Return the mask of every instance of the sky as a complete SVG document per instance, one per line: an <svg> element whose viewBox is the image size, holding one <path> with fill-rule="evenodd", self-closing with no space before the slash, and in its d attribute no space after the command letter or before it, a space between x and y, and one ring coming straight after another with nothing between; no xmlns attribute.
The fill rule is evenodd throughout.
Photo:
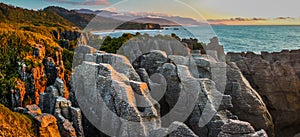
<svg viewBox="0 0 300 137"><path fill-rule="evenodd" d="M296 24L300 25L300 7L299 9L300 1L298 0L0 0L2 2L30 9L42 9L48 6L58 6L69 9L82 9L80 8L95 10L107 9L108 10L120 12L148 12L161 13L174 16L190 17L199 20L208 20L216 24L254 24L282 24L292 25Z"/></svg>

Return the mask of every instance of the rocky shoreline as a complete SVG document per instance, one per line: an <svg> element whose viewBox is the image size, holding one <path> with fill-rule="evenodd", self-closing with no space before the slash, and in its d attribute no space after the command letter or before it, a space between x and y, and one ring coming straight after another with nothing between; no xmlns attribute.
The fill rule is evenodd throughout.
<svg viewBox="0 0 300 137"><path fill-rule="evenodd" d="M157 35L153 37L148 35L135 34L125 34L118 38L108 38L104 40L88 33L81 32L79 28L84 29L95 16L71 11L58 7L50 7L35 11L0 3L1 19L1 31L0 98L0 136L33 137L37 136L46 137L95 137L118 136L130 137L135 136L158 137L165 136L176 137L180 136L203 137L299 137L300 133L299 98L300 80L300 50L284 51L276 53L268 53L264 52L260 55L252 53L225 53L217 38L212 38L209 44L200 43L195 39L181 39L174 34L170 36ZM99 20L93 23L94 27L113 26L119 24L122 29L162 29L160 25L153 23L121 23L121 21L99 17Z"/></svg>
<svg viewBox="0 0 300 137"><path fill-rule="evenodd" d="M32 116L39 127L38 136L62 136L66 137L81 136L167 136L233 137L237 136L252 137L283 136L292 137L299 132L300 119L299 114L300 109L299 105L300 99L299 94L300 84L299 77L300 51L283 51L279 53L263 53L259 55L252 53L229 53L225 55L224 50L217 38L213 38L209 44L204 47L206 54L201 51L191 49L188 43L186 47L174 48L175 43L169 42L163 46L157 46L155 41L147 41L153 46L146 50L143 45L132 42L127 42L134 45L134 50L123 47L118 51L120 55L103 52L86 45L78 46L75 51L73 66L74 70L71 80L71 88L67 87L59 71L53 71L49 65L42 68L44 72L54 72L50 75L52 82L43 91L35 92L40 95L31 97L37 102L22 108L17 102L22 102L20 95L12 93L13 110ZM58 67L62 60L58 51L58 62L51 62L54 68ZM40 57L44 57L43 48L39 48L38 53ZM160 94L161 89L166 91ZM104 128L108 131L99 130ZM32 89L42 89L34 87ZM130 121L135 124L127 123Z"/></svg>

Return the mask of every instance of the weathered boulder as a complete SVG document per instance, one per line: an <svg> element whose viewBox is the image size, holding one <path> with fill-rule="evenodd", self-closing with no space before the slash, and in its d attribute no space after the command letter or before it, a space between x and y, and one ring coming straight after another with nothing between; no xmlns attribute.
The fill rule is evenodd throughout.
<svg viewBox="0 0 300 137"><path fill-rule="evenodd" d="M56 118L52 115L44 113L42 113L41 109L36 105L27 105L26 107L27 111L27 115L28 114L33 117L39 128L39 132L38 130L39 136L44 137L60 137L60 133L58 129L57 123L56 122Z"/></svg>
<svg viewBox="0 0 300 137"><path fill-rule="evenodd" d="M222 132L226 133L239 134L245 134L254 133L255 131L253 127L252 127L250 123L246 122L244 122L236 120L228 120L230 121L223 126L222 127Z"/></svg>
<svg viewBox="0 0 300 137"><path fill-rule="evenodd" d="M268 136L264 130L262 130L255 132L254 128L252 127L250 123L237 120L229 120L227 123L222 126L221 131L218 136L219 137L268 137Z"/></svg>
<svg viewBox="0 0 300 137"><path fill-rule="evenodd" d="M167 128L161 128L152 130L149 135L151 137L160 137L164 136L173 137L199 137L183 123L176 121L174 122Z"/></svg>
<svg viewBox="0 0 300 137"><path fill-rule="evenodd" d="M39 135L42 137L59 137L61 135L58 129L58 127L56 123L56 118L52 115L44 113L45 114L40 115L35 117L36 120L38 120L40 126L39 131Z"/></svg>
<svg viewBox="0 0 300 137"><path fill-rule="evenodd" d="M35 116L43 114L42 113L41 109L36 105L28 105L26 106L27 112L27 113L34 117Z"/></svg>
<svg viewBox="0 0 300 137"><path fill-rule="evenodd" d="M11 90L11 104L12 108L14 107L18 107L23 106L23 103L26 96L25 97L26 91L26 83L22 81L19 80L15 83L17 83L17 90ZM28 94L27 95L28 97Z"/></svg>
<svg viewBox="0 0 300 137"><path fill-rule="evenodd" d="M249 52L247 53L229 53L227 56L227 61L235 62L245 77L249 82L254 89L260 94L273 118L273 120L275 127L275 135L281 137L279 136L284 136L291 137L300 131L299 122L300 124L300 93L299 95L300 83L299 77L300 71L299 72L300 61L299 59L300 53L299 49L294 51L286 51L270 53L264 52L260 55Z"/></svg>

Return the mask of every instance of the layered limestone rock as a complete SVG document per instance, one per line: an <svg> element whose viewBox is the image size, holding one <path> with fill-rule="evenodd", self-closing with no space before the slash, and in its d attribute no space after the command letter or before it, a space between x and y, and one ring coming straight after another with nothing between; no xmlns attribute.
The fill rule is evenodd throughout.
<svg viewBox="0 0 300 137"><path fill-rule="evenodd" d="M250 123L237 120L229 120L227 123L222 126L221 131L218 136L219 137L268 137L268 136L264 130L262 130L255 132L254 128L252 127Z"/></svg>
<svg viewBox="0 0 300 137"><path fill-rule="evenodd" d="M266 106L261 97L251 86L247 80L240 71L239 69L234 63L226 62L228 63L217 61L221 59L216 59L216 57L212 57L207 55L192 54L195 64L199 73L199 77L203 77L212 79L216 84L217 89L224 92L226 94L231 96L232 100L233 108L229 108L230 111L236 115L237 115L240 120L248 121L254 126L256 130L264 129L268 132L269 136L274 136L274 125L272 121L272 118ZM216 50L223 58L222 50ZM213 39L212 38L211 43L215 43L215 47L217 43L213 41L218 41Z"/></svg>
<svg viewBox="0 0 300 137"><path fill-rule="evenodd" d="M242 120L248 121L255 126L257 130L263 129L267 130L271 137L274 133L273 124L272 119L263 101L256 91L252 89L248 82L242 75L238 68L233 66L235 65L231 63L226 64L223 62L219 62L214 58L208 55L191 54L195 63L196 64L189 67L192 69L195 65L199 73L199 77L203 77L212 79L216 84L216 88L220 91L225 91L225 94L230 95L232 99L233 107L229 107L231 102L230 101L226 103L226 98L223 98L223 103L225 103L227 107L230 111L236 115ZM171 56L172 60L179 63L188 62L188 60L184 61L183 59L179 59ZM223 108L221 103L220 108L221 109ZM204 104L204 102L201 103Z"/></svg>
<svg viewBox="0 0 300 137"><path fill-rule="evenodd" d="M232 62L228 62L227 69L227 81L225 93L226 94L230 95L232 97L232 101L234 108L230 109L230 111L237 115L241 121L242 120L247 121L251 123L256 130L265 129L269 136L274 136L274 125L272 119L272 117L269 112L263 100L259 94L254 90L246 79L242 74L236 64Z"/></svg>
<svg viewBox="0 0 300 137"><path fill-rule="evenodd" d="M58 120L58 125L62 136L74 137L72 136L84 136L83 129L82 121L82 117L81 112L79 108L72 107L71 101L64 98L60 96L59 96L54 99L56 99L55 104L54 115Z"/></svg>
<svg viewBox="0 0 300 137"><path fill-rule="evenodd" d="M180 53L173 56L174 52L165 52L158 50L152 50L149 52L143 53L142 49L136 44L136 50L134 55L129 54L129 60L123 56L101 52L87 46L81 46L80 49L83 49L84 53L77 53L77 59L80 60L75 66L74 73L72 77L73 89L79 105L91 123L103 132L116 136L159 136L167 134L174 136L217 136L221 131L221 127L230 119L238 119L228 109L235 109L231 102L232 99L237 99L223 93L226 86L226 64L208 55L204 55L196 54L191 56L187 49L187 54ZM263 107L257 109L257 114L268 114L262 101L255 91L248 90L243 91L235 90L229 93L250 94L255 94L251 103L259 102L255 107ZM122 51L124 54L130 51L129 48ZM241 79L233 77L238 83ZM260 120L268 121L264 119L257 116ZM174 129L173 125L177 125L178 128ZM180 122L185 122L186 126ZM244 83L245 81L239 82ZM174 122L179 121L179 123Z"/></svg>
<svg viewBox="0 0 300 137"><path fill-rule="evenodd" d="M265 106L259 95L251 87L234 66L230 64L227 66L223 59L224 55L222 49L215 38L211 39L209 55L202 55L196 52L190 53L189 49L179 41L175 41L172 39L154 39L144 39L144 44L138 41L129 41L119 52L127 56L129 59L124 56L102 52L87 46L80 46L75 50L74 65L74 73L72 77L72 88L69 96L68 88L66 88L63 73L64 69L61 60L60 49L56 54L58 60L53 61L50 57L43 61L47 81L44 92L39 92L39 105L43 112L53 114L57 120L57 124L61 136L90 136L90 133L83 133L95 130L94 125L99 131L93 131L95 136L105 136L105 134L115 136L198 136L205 137L209 136L216 137L221 132L223 127L229 119L239 119L233 114L236 114L244 120L251 122L257 130L264 129L272 132L272 124ZM251 110L251 114L249 118L243 118L247 109ZM253 132L248 134L262 136L264 135ZM239 99L243 99L244 103L239 103ZM264 121L256 124L256 120ZM232 133L224 130L224 134ZM83 116L79 107L83 110L84 114ZM226 74L226 69L231 70ZM163 42L165 46L159 46ZM38 111L36 113L42 113Z"/></svg>
<svg viewBox="0 0 300 137"><path fill-rule="evenodd" d="M156 130L162 130L159 117L160 115L160 109L159 104L150 96L152 95L146 83L141 82L140 78L127 59L123 56L113 54L101 53L97 52L93 54L87 54L88 60L96 62L101 64L96 64L92 62L84 62L76 68L72 80L78 79L75 83L82 83L80 84L75 84L74 90L77 90L80 97L94 97L101 96L105 104L96 104L99 103L104 103L98 98L93 98L78 100L80 102L85 101L89 105L88 109L96 111L90 113L97 116L89 119L93 119L92 123L98 128L105 127L106 130L116 130L114 131L106 131L114 134L115 135L132 136L136 135L143 136L149 136L151 131ZM136 123L134 126L141 127L134 130L130 128L131 126L126 122L119 120L119 117L124 118ZM179 134L189 134L187 133L183 133L191 130L186 128L186 126L181 128L188 130L178 131L173 133L174 135ZM111 114L105 111L113 111L110 113L116 113L117 117L112 117L113 114ZM164 128L165 132L172 131L168 128ZM103 119L110 119L107 124ZM123 124L122 128L116 128ZM126 104L121 107L119 104ZM100 122L95 121L96 119L102 121ZM195 135L192 131L190 134ZM100 81L96 83L92 81ZM109 108L105 108L106 105ZM164 132L158 135L164 134ZM102 87L98 89L97 87ZM94 91L99 91L98 93ZM92 115L87 114L88 116Z"/></svg>
<svg viewBox="0 0 300 137"><path fill-rule="evenodd" d="M88 62L83 62L83 64L75 68L73 78L76 82L74 89L81 98L77 98L78 102L82 105L86 104L88 106L80 106L88 117L91 123L99 129L103 129L112 135L119 136L147 136L147 131L160 126L158 118L159 116L157 109L159 106L149 95L148 87L144 83L129 80L125 75L114 70L110 64L99 64ZM89 100L85 98L89 96ZM95 81L99 81L96 84Z"/></svg>
<svg viewBox="0 0 300 137"><path fill-rule="evenodd" d="M71 101L64 98L62 93L64 93L63 83L60 83L60 84L48 87L45 92L40 95L40 100L39 105L41 108L43 112L53 114L56 118L58 123L59 130L62 136L70 136L68 137L77 136L84 136L82 122L82 117L81 112L79 108L72 107L72 105ZM58 79L57 79L57 81L62 81ZM61 88L60 90L58 89Z"/></svg>
<svg viewBox="0 0 300 137"><path fill-rule="evenodd" d="M300 74L299 68L300 60L299 61L300 52L299 50L291 51L286 51L271 53L263 52L259 55L252 53L230 53L226 56L228 61L235 62L245 77L249 82L253 88L257 90L262 97L266 105L272 116L275 127L275 135L279 137L284 136L291 137L297 133L299 133L300 114L300 96L299 92L300 86L300 82L299 78Z"/></svg>
<svg viewBox="0 0 300 137"><path fill-rule="evenodd" d="M237 67L232 63L225 64L223 49L216 38L211 39L209 52L205 55L195 52L190 53L189 49L179 41L171 39L141 39L144 43L137 41L129 41L119 52L127 56L106 53L87 46L80 46L75 50L74 65L74 73L72 77L72 87L70 95L63 76L64 68L59 48L56 54L56 60L45 58L43 62L44 67L39 68L40 71L33 73L39 75L29 77L32 83L37 82L42 87L30 86L29 90L39 94L34 96L41 109L36 106L30 106L25 110L21 108L15 110L25 113L29 112L36 119L43 123L43 119L57 119L57 123L53 123L59 131L61 136L90 136L90 133L85 133L93 130L93 136L105 136L105 134L115 136L196 136L207 137L244 135L242 136L265 136L264 131L255 132L250 123L247 129L253 129L245 134L240 128L232 128L231 124L242 127L246 124L240 121L234 122L230 119L240 119L250 122L256 130L265 129L272 136L273 131L272 120L261 98L242 75ZM42 47L37 47L36 56L40 57ZM38 77L46 77L45 81L36 81ZM44 128L41 133L46 132L48 123L44 123ZM26 74L21 73L21 78L27 79ZM162 42L166 46L159 46ZM84 115L80 113L82 108ZM49 117L52 113L55 117ZM16 93L14 97L19 97Z"/></svg>
<svg viewBox="0 0 300 137"><path fill-rule="evenodd" d="M89 46L79 45L77 46L74 52L74 54L75 54L73 58L74 58L73 61L73 68L77 67L78 65L82 64L83 61L89 61L89 60L93 61L94 60L93 55L91 59L91 56L88 56L94 54L96 52L100 52L98 51L94 48Z"/></svg>
<svg viewBox="0 0 300 137"><path fill-rule="evenodd" d="M166 135L170 137L198 137L197 135L184 124L180 122L174 121L176 122L174 122L167 128L161 128L152 130L149 135L151 137L159 137L166 136Z"/></svg>
<svg viewBox="0 0 300 137"><path fill-rule="evenodd" d="M162 97L157 99L161 106L161 115L168 115L163 118L163 125L169 125L176 119L186 123L198 136L216 136L220 131L220 127L224 124L227 119L235 117L228 111L226 111L227 108L232 107L231 101L231 97L225 95L218 91L214 82L209 79L200 79L198 74L202 71L197 69L197 62L193 62L193 58L176 55L171 55L167 56L167 53L155 50L138 57L133 63L134 68L139 71L145 70L145 72L140 72L143 81L149 84L151 95L156 96L161 94L160 92L164 93ZM165 93L161 89L159 86L160 90L151 90L156 88L155 83L159 83L161 79L147 79L153 75L162 75L166 82Z"/></svg>

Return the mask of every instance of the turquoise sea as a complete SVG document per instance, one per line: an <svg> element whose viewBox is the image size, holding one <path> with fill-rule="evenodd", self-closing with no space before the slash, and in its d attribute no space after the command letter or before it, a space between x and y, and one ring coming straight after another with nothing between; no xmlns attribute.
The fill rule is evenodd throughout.
<svg viewBox="0 0 300 137"><path fill-rule="evenodd" d="M94 33L102 36L106 36L117 37L121 36L125 32L134 34L137 32L143 33L147 33L151 35L162 34L162 35L175 33L177 35L182 38L196 38L204 43L208 43L211 37L216 36L220 39L221 44L224 45L226 52L244 52L251 51L256 53L260 53L262 51L274 52L278 52L284 49L300 49L300 26L187 26L185 27L169 27L162 30L117 30L113 32L100 32Z"/></svg>

